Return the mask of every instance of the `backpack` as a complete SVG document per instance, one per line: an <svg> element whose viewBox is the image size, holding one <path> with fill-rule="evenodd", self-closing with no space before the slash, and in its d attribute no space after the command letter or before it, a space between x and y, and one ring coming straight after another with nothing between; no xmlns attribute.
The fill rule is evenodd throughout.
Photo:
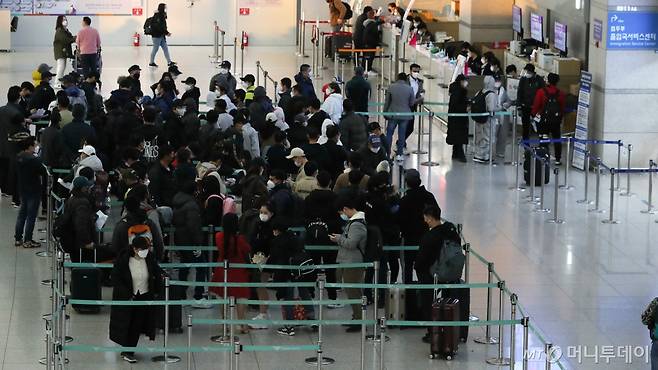
<svg viewBox="0 0 658 370"><path fill-rule="evenodd" d="M342 2L346 9L345 15L343 19L346 20L348 20L352 18L353 16L353 12L350 5L346 2Z"/></svg>
<svg viewBox="0 0 658 370"><path fill-rule="evenodd" d="M554 94L549 94L548 90L544 87L544 94L546 97L546 101L544 105L544 110L541 115L543 124L545 129L549 129L550 125L556 124L560 124L562 119L562 110L558 99L559 97L559 91Z"/></svg>
<svg viewBox="0 0 658 370"><path fill-rule="evenodd" d="M146 35L152 35L153 31L153 17L150 17L146 19L143 27L145 36Z"/></svg>
<svg viewBox="0 0 658 370"><path fill-rule="evenodd" d="M462 251L462 247L460 240L452 239L445 239L439 254L439 258L433 264L430 268L430 273L438 279L438 281L450 283L460 281L465 264L465 257Z"/></svg>
<svg viewBox="0 0 658 370"><path fill-rule="evenodd" d="M383 240L381 231L379 227L373 225L369 225L363 220L358 220L355 222L361 222L366 226L367 230L366 247L364 251L358 248L363 257L364 262L370 262L379 261L381 256L383 252Z"/></svg>
<svg viewBox="0 0 658 370"><path fill-rule="evenodd" d="M237 209L236 204L234 198L228 195L224 195L212 194L205 200L205 209L208 205L209 200L216 198L221 201L222 207L222 216L231 213L237 214Z"/></svg>
<svg viewBox="0 0 658 370"><path fill-rule="evenodd" d="M473 102L471 106L471 113L489 113L487 109L486 98L488 94L492 93L492 91L488 91L484 92L485 91L480 90L473 99ZM486 123L489 117L485 116L476 116L471 118L478 123Z"/></svg>
<svg viewBox="0 0 658 370"><path fill-rule="evenodd" d="M655 297L650 303L645 310L641 315L641 320L643 324L648 326L649 325L653 322L655 316L656 310L658 307L658 297Z"/></svg>
<svg viewBox="0 0 658 370"><path fill-rule="evenodd" d="M306 225L306 231L305 236L307 245L324 245L329 244L329 228L326 222L319 218L318 218Z"/></svg>

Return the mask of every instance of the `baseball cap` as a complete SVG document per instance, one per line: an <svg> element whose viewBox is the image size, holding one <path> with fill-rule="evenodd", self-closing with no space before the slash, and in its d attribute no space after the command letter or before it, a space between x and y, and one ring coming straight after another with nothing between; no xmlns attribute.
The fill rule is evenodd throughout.
<svg viewBox="0 0 658 370"><path fill-rule="evenodd" d="M173 64L169 66L168 71L170 73L177 76L183 73L179 70L179 69L177 65Z"/></svg>
<svg viewBox="0 0 658 370"><path fill-rule="evenodd" d="M368 142L370 143L373 148L377 148L381 147L381 139L379 136L372 134L368 136Z"/></svg>
<svg viewBox="0 0 658 370"><path fill-rule="evenodd" d="M224 61L220 64L220 68L224 68L229 69L231 68L231 64L230 62L225 60L226 61Z"/></svg>
<svg viewBox="0 0 658 370"><path fill-rule="evenodd" d="M44 72L49 71L54 67L47 65L49 64L43 63L39 65L37 69L38 72L43 74Z"/></svg>
<svg viewBox="0 0 658 370"><path fill-rule="evenodd" d="M90 187L95 184L84 176L79 176L74 179L72 183L73 189L80 189L86 187Z"/></svg>
<svg viewBox="0 0 658 370"><path fill-rule="evenodd" d="M255 83L255 78L252 74L248 74L241 78L242 81L253 83L251 84Z"/></svg>
<svg viewBox="0 0 658 370"><path fill-rule="evenodd" d="M129 66L128 73L132 73L132 72L137 70L140 71L141 71L141 69L139 65L132 65L130 68Z"/></svg>
<svg viewBox="0 0 658 370"><path fill-rule="evenodd" d="M189 85L196 85L197 82L195 78L191 77L187 77L182 83Z"/></svg>
<svg viewBox="0 0 658 370"><path fill-rule="evenodd" d="M47 70L43 72L41 72L41 77L44 78L52 77L56 76L56 75Z"/></svg>
<svg viewBox="0 0 658 370"><path fill-rule="evenodd" d="M85 145L82 149L78 150L79 153L83 153L89 156L95 155L96 154L95 149L94 147L89 145Z"/></svg>
<svg viewBox="0 0 658 370"><path fill-rule="evenodd" d="M275 123L278 121L278 117L277 116L274 112L271 112L266 115L266 121L271 123Z"/></svg>
<svg viewBox="0 0 658 370"><path fill-rule="evenodd" d="M293 148L290 153L291 154L286 157L288 159L292 159L298 157L305 157L305 153L303 149L296 147L297 148Z"/></svg>

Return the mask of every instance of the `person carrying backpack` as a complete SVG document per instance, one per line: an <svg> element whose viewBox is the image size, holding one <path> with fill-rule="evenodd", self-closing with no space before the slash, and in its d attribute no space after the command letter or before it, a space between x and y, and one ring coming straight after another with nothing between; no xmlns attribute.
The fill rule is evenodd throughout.
<svg viewBox="0 0 658 370"><path fill-rule="evenodd" d="M157 12L150 18L146 20L144 28L145 34L150 35L152 38L153 48L150 57L150 67L156 67L155 58L159 48L162 48L169 67L170 66L176 63L171 60L166 39L166 37L171 35L167 27L167 22L166 3L159 3Z"/></svg>
<svg viewBox="0 0 658 370"><path fill-rule="evenodd" d="M496 131L495 127L498 123L498 118L494 116L483 117L473 117L475 123L475 135L476 139L475 152L473 161L480 163L487 163L494 158L490 158L490 147L495 144L495 135L490 134ZM498 101L498 97L495 86L495 80L493 76L485 76L483 89L474 97L474 101L472 107L472 113L487 113L491 114L501 110ZM495 125L493 131L491 129L491 125Z"/></svg>
<svg viewBox="0 0 658 370"><path fill-rule="evenodd" d="M531 113L533 117L538 115L540 116L539 125L537 129L538 133L544 135L549 134L553 140L561 138L561 124L565 111L566 101L566 97L564 92L557 88L560 79L558 74L550 73L547 77L548 82L548 86L538 90L533 103ZM562 144L555 141L554 146L555 165L561 165L561 156Z"/></svg>
<svg viewBox="0 0 658 370"><path fill-rule="evenodd" d="M419 250L415 262L415 267L419 280L419 284L434 284L434 277L431 271L432 265L439 259L445 240L456 240L459 244L461 240L454 225L448 222L441 222L441 209L437 206L432 205L424 208L423 213L424 222L430 228L423 236L419 244ZM422 305L423 320L432 320L431 313L434 294L433 290L424 289L420 291ZM426 337L425 341L429 341L430 330L428 330ZM439 281L439 283L455 283L455 281Z"/></svg>
<svg viewBox="0 0 658 370"><path fill-rule="evenodd" d="M336 207L342 219L348 223L345 226L342 234L331 234L329 237L331 241L337 244L339 248L336 260L337 264L350 263L361 263L364 261L367 244L367 240L368 232L365 220L365 213L357 210L357 204L354 198L350 197L340 197L336 202ZM364 268L340 268L336 270L336 278L338 283L355 283L359 284L363 283L365 270ZM358 288L346 288L345 291L348 299L360 299L362 296L362 290ZM352 304L352 319L357 320L361 320L361 304ZM350 333L360 331L361 325L348 325L346 331Z"/></svg>
<svg viewBox="0 0 658 370"><path fill-rule="evenodd" d="M517 93L517 105L521 108L522 128L522 138L525 140L529 139L530 135L531 115L532 106L538 90L543 88L545 84L543 78L535 73L535 66L529 63L524 67Z"/></svg>
<svg viewBox="0 0 658 370"><path fill-rule="evenodd" d="M341 0L325 0L329 7L330 17L330 24L332 28L332 32L339 32L343 26L346 20L350 19L352 16L352 12L350 7L349 9L349 5Z"/></svg>

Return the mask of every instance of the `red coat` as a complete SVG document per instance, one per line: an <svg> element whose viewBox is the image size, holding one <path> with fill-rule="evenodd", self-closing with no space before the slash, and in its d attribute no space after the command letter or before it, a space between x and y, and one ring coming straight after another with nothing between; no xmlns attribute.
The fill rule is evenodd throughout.
<svg viewBox="0 0 658 370"><path fill-rule="evenodd" d="M229 263L228 276L228 282L250 282L250 275L248 269L240 268L230 268L230 263L249 263L249 255L251 251L250 245L242 235L237 235L237 241L236 252L228 259ZM246 299L250 298L250 289L247 287L228 287L227 297L243 298ZM224 239L224 232L217 232L215 239L217 248L219 252L217 262L223 262L225 254ZM212 282L224 282L224 271L223 267L216 267L213 274ZM223 287L211 287L211 291L221 297L223 297L224 291Z"/></svg>
<svg viewBox="0 0 658 370"><path fill-rule="evenodd" d="M560 105L562 114L564 114L566 109L566 97L564 93L555 86L549 85L544 88L538 89L536 94L534 100L531 112L532 116L540 114L544 111L544 106L547 102L547 98L545 90L550 94L558 93L558 102Z"/></svg>

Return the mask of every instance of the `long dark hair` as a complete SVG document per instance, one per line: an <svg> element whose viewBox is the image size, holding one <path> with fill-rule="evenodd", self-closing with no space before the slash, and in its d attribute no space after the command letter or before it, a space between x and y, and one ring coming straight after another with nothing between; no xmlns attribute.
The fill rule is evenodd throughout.
<svg viewBox="0 0 658 370"><path fill-rule="evenodd" d="M59 15L56 20L56 30L61 29L59 28L64 28L64 25L63 27L62 23L65 18L65 16L63 15Z"/></svg>
<svg viewBox="0 0 658 370"><path fill-rule="evenodd" d="M238 223L238 218L236 214L232 213L228 213L224 215L222 220L224 244L224 259L228 260L237 254Z"/></svg>

